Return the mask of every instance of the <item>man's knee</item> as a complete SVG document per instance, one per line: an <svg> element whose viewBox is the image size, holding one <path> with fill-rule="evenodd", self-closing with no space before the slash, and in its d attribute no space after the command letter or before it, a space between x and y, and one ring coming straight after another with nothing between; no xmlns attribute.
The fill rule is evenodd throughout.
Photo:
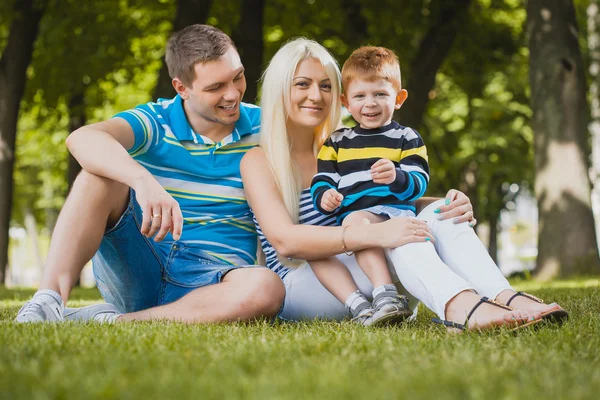
<svg viewBox="0 0 600 400"><path fill-rule="evenodd" d="M108 208L108 225L110 225L118 220L125 210L127 206L129 198L129 187L119 182L87 172L88 171L82 170L75 180L69 197L73 198L74 201L78 202L85 198L85 202L96 202L99 208L104 206Z"/></svg>
<svg viewBox="0 0 600 400"><path fill-rule="evenodd" d="M252 273L249 274L245 282L245 297L244 302L254 308L257 314L267 316L274 316L279 312L285 296L285 289L283 283L277 274L266 268L252 268Z"/></svg>

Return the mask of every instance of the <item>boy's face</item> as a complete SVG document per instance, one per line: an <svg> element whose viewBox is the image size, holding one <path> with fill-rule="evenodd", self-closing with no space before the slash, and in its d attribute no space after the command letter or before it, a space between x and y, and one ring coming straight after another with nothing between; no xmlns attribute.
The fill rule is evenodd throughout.
<svg viewBox="0 0 600 400"><path fill-rule="evenodd" d="M202 123L214 123L227 126L235 124L240 116L240 103L246 89L246 84L243 67L238 52L231 46L228 51L219 59L195 65L196 78L192 83L191 87L186 87L181 82L176 89L185 101L189 120L198 120Z"/></svg>
<svg viewBox="0 0 600 400"><path fill-rule="evenodd" d="M407 97L407 91L403 89L399 92L396 91L390 82L384 79L379 79L371 82L359 79L354 79L349 84L341 98L342 102L362 128L369 129L379 128L390 123L392 119L394 111L400 108L402 104Z"/></svg>

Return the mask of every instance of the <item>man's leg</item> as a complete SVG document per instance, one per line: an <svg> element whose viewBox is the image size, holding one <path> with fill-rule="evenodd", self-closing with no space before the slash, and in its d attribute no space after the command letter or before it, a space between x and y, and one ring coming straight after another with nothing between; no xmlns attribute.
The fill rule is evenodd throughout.
<svg viewBox="0 0 600 400"><path fill-rule="evenodd" d="M205 323L231 321L248 320L263 316L271 317L276 315L280 310L285 294L283 283L276 274L265 268L237 268L226 274L221 283L205 286L194 290L175 302L141 311L121 315L117 321L152 320L160 319L187 322L200 322Z"/></svg>
<svg viewBox="0 0 600 400"><path fill-rule="evenodd" d="M67 299L85 264L90 260L97 250L107 227L116 224L127 206L129 188L123 184L82 171L77 178L60 214L52 238L49 252L47 257L39 292L19 313L16 321L27 322L49 320L62 320L62 305ZM51 315L48 310L54 311ZM27 309L27 315L23 315Z"/></svg>

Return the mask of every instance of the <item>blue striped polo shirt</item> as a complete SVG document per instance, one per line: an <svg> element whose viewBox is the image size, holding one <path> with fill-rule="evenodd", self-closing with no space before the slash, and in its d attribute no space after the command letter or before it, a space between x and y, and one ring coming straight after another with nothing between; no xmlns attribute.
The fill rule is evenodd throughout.
<svg viewBox="0 0 600 400"><path fill-rule="evenodd" d="M180 241L186 245L195 246L227 264L236 265L256 264L257 236L250 209L245 198L240 171L240 162L246 151L257 145L260 126L260 107L244 103L240 104L240 116L232 133L218 143L192 130L186 118L181 97L177 95L174 99L160 99L114 115L126 120L134 130L135 142L129 153L137 162L144 166L179 204L184 218L183 232ZM165 240L166 244L173 241L170 234Z"/></svg>

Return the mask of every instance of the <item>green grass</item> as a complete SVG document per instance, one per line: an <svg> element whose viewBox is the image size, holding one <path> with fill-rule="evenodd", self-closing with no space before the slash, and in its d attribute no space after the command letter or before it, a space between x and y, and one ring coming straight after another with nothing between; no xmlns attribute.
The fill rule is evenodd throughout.
<svg viewBox="0 0 600 400"><path fill-rule="evenodd" d="M442 399L596 399L600 390L600 282L597 278L541 285L531 282L519 282L517 286L543 298L559 302L572 313L569 322L562 327L548 326L514 335L506 331L481 334L447 335L443 329L430 323L431 312L421 310L416 322L398 328L368 329L347 324L320 322L272 325L264 321L246 324L190 325L159 322L112 325L71 324L16 325L12 321L19 307L34 291L0 289L0 399L106 398L131 399L144 398L271 398ZM100 299L96 290L77 290L70 306L89 304Z"/></svg>

